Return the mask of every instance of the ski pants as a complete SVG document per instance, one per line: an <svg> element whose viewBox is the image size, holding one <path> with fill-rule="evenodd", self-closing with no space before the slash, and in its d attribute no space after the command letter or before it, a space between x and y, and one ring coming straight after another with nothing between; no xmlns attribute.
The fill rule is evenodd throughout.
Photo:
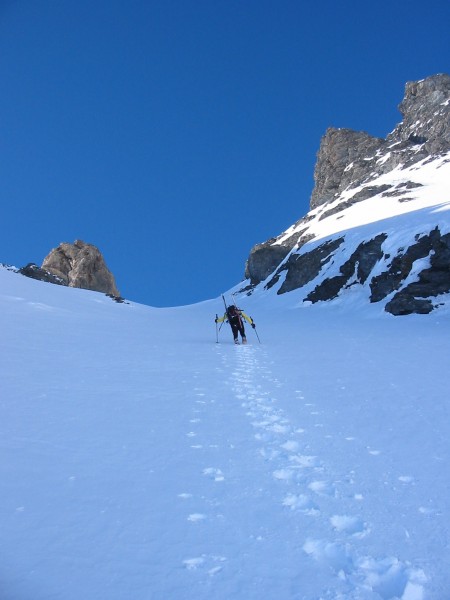
<svg viewBox="0 0 450 600"><path fill-rule="evenodd" d="M245 332L244 325L241 319L237 319L236 321L230 321L230 324L232 331L234 339L235 341L238 337L238 333L240 333L241 337L241 338L245 338Z"/></svg>

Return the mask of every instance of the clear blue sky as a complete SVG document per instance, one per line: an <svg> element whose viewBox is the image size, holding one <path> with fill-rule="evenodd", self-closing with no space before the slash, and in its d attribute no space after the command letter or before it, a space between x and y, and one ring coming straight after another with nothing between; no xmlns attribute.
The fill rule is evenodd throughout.
<svg viewBox="0 0 450 600"><path fill-rule="evenodd" d="M31 261L40 264L47 253L61 242L81 239L100 247L124 297L153 306L181 305L214 297L241 280L250 247L280 233L308 211L316 153L327 126L348 127L384 137L402 119L396 105L402 100L405 82L450 70L449 0L313 1L291 0L0 0L0 187L1 209L0 262L21 266Z"/></svg>

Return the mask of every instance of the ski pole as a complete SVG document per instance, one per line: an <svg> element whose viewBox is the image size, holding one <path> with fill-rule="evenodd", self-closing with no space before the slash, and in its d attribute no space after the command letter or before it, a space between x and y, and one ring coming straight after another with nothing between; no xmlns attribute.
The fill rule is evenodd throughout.
<svg viewBox="0 0 450 600"><path fill-rule="evenodd" d="M261 344L261 342L258 334L256 328L256 327L253 323L252 327L254 330L257 337L259 343Z"/></svg>
<svg viewBox="0 0 450 600"><path fill-rule="evenodd" d="M216 343L220 342L218 340L218 322L217 324L218 319L218 315L216 313L215 327L216 325Z"/></svg>

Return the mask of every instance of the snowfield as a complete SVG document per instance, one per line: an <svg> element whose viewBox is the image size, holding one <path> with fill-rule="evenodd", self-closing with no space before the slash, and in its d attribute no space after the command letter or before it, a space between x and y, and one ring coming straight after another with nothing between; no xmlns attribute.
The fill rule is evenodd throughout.
<svg viewBox="0 0 450 600"><path fill-rule="evenodd" d="M443 234L449 231L449 219L446 213L450 208L450 152L432 160L428 159L406 168L401 165L391 171L357 187L347 189L335 200L310 211L311 220L306 226L304 222L291 226L277 240L274 245L280 244L295 233L314 236L315 241L352 230L363 231L365 226L370 230L397 230L406 223L412 228L428 231L437 226ZM395 190L396 197L385 197L382 192L325 218L323 214L348 201L366 188L380 187L389 185L390 191ZM418 186L412 190L406 186L411 183ZM444 212L439 219L439 212Z"/></svg>
<svg viewBox="0 0 450 600"><path fill-rule="evenodd" d="M250 258L249 278L234 289L247 288L253 296L273 297L274 293L285 291L299 285L295 300L299 307L305 302L316 301L310 296L334 294L329 290L320 292L320 287L328 281L342 277L352 264L355 271L351 277L337 287L338 298L333 300L333 307L345 303L348 309L356 308L358 313L373 299L372 283L379 277L392 276L392 265L423 238L428 239L435 235L448 236L450 231L450 153L419 162L407 168L401 165L389 172L368 181L355 188L350 186L334 200L316 207L303 218L266 244L273 246L286 244L289 251L276 267L269 264L263 270L264 259ZM417 259L405 269L404 277L379 303L385 306L412 283L427 280L426 270L434 267L433 260L436 250L430 246L429 254ZM381 256L363 277L354 261L364 245L379 244ZM433 305L447 306L450 296L446 293L434 298ZM370 194L366 199L353 203L352 198L362 194ZM362 253L371 265L369 250ZM267 279L258 281L262 272ZM437 292L430 284L429 293ZM449 261L441 255L443 265ZM251 286L252 279L260 282ZM334 249L326 248L332 242ZM321 254L320 263L314 264ZM287 305L294 304L291 297Z"/></svg>
<svg viewBox="0 0 450 600"><path fill-rule="evenodd" d="M278 298L270 294L241 297L242 308L255 319L262 344L248 327L249 346L233 346L230 332L224 324L217 345L214 316L224 310L221 299L179 308L157 309L136 304L118 304L101 294L38 282L0 268L1 369L0 424L0 596L1 600L379 600L450 600L450 406L449 401L450 311L445 307L426 316L392 317L376 305L362 307L353 301L296 308L295 291Z"/></svg>

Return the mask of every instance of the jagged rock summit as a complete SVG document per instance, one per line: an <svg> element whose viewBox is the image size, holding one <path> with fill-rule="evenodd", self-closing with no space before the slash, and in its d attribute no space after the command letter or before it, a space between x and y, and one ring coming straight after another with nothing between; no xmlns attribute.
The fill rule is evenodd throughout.
<svg viewBox="0 0 450 600"><path fill-rule="evenodd" d="M346 290L361 288L370 302L384 302L385 310L393 314L428 313L440 303L440 296L450 293L450 223L446 213L450 206L450 75L439 74L420 81L407 83L404 98L399 107L403 120L386 139L372 137L368 133L329 127L321 142L314 174L315 184L310 201L310 212L282 234L254 247L247 261L245 275L248 280L247 293L252 293L257 285L266 290L273 288L279 294L297 290L301 300L314 303L342 297Z"/></svg>
<svg viewBox="0 0 450 600"><path fill-rule="evenodd" d="M102 254L96 246L77 239L73 244L67 243L62 243L50 252L43 261L41 269L55 276L61 280L63 285L101 292L117 297L120 296L114 277L107 267Z"/></svg>
<svg viewBox="0 0 450 600"><path fill-rule="evenodd" d="M449 151L450 146L450 123L449 116L450 76L443 73L418 82L406 83L405 96L399 107L403 120L386 139L373 137L364 132L358 132L347 129L329 128L321 142L314 174L315 185L310 202L311 209L334 200L347 188L354 188L394 169L399 165L410 166L429 157Z"/></svg>

